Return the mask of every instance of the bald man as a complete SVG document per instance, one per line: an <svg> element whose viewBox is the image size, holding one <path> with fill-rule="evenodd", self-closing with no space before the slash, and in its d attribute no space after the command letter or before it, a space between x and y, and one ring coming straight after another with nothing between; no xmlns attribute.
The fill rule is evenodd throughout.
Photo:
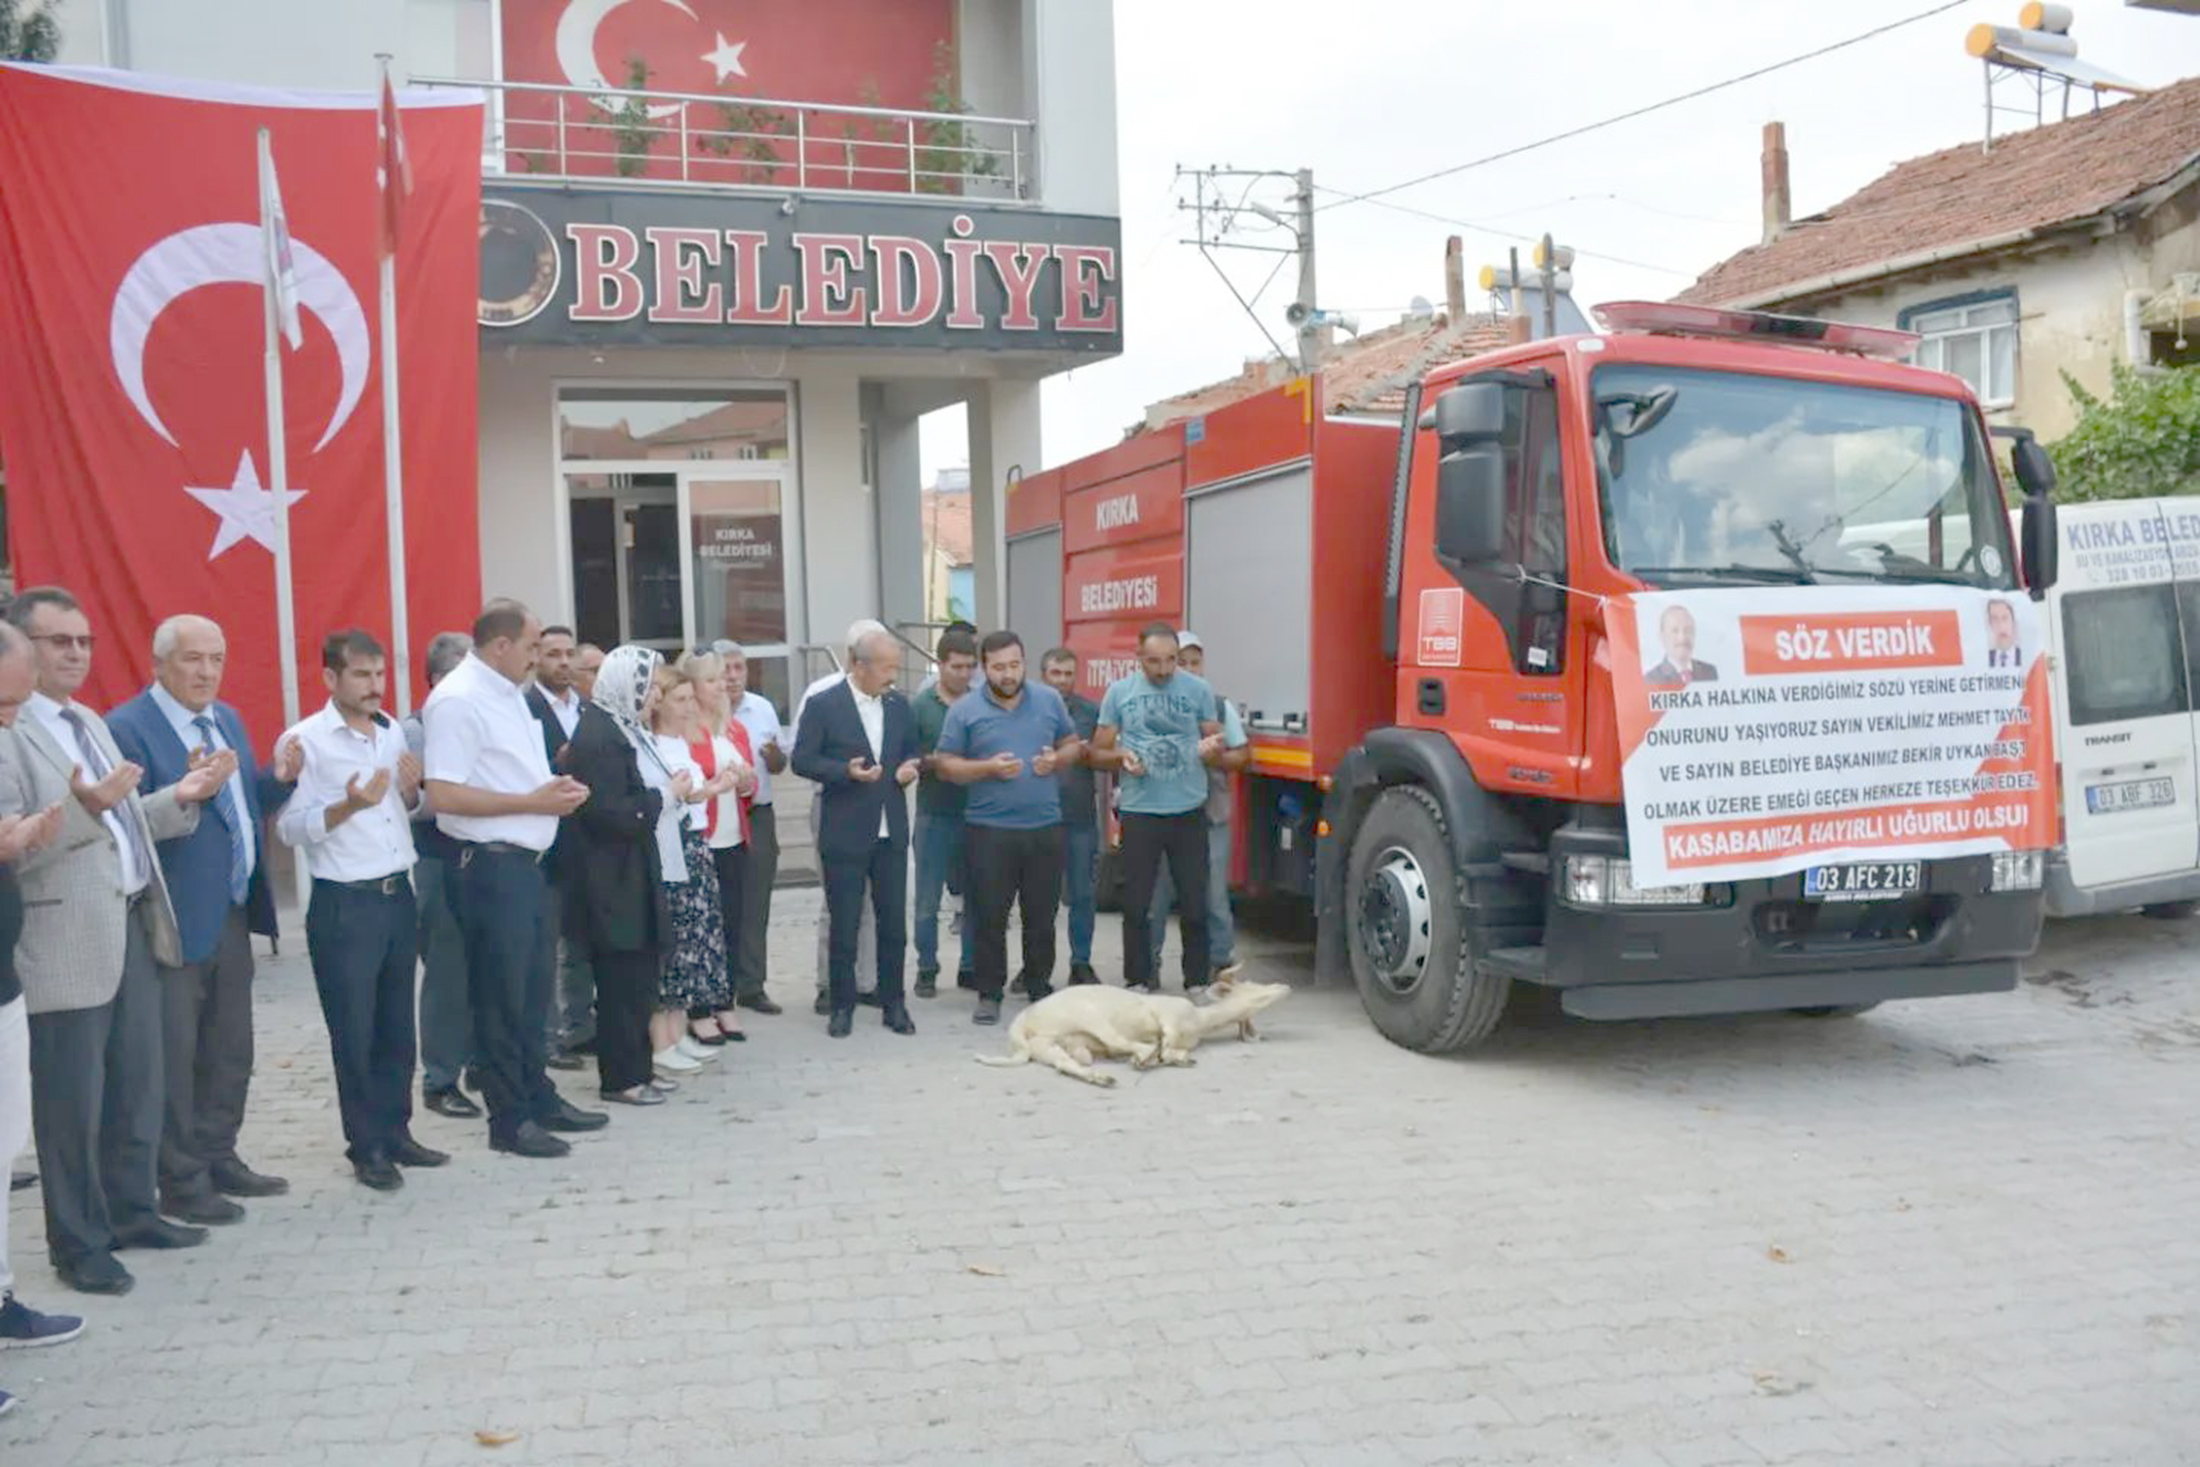
<svg viewBox="0 0 2200 1467"><path fill-rule="evenodd" d="M266 817L287 800L301 762L296 746L275 750L272 766L261 766L237 710L217 700L228 655L222 628L204 616L178 615L161 622L152 640L155 683L108 715L108 725L125 759L141 767L144 794L173 784L196 764L230 752L235 768L191 832L157 842L156 849L174 906L181 948L181 966L160 965L166 1094L159 1160L160 1209L187 1223L219 1225L239 1221L245 1210L231 1199L265 1197L288 1191L285 1180L255 1172L237 1152L254 1058L251 935L276 936L275 904L265 869Z"/></svg>

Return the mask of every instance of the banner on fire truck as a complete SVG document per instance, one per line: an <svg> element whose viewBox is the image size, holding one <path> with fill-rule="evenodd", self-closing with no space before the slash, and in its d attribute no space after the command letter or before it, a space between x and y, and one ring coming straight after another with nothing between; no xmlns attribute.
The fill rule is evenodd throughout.
<svg viewBox="0 0 2200 1467"><path fill-rule="evenodd" d="M1848 587L1812 586L1661 592L1614 598L1606 606L1633 882L1638 888L1805 873L1808 894L1830 898L1896 895L1919 889L1916 863L1929 858L2050 847L2054 837L2052 716L2039 608L2022 595L1934 585Z"/></svg>

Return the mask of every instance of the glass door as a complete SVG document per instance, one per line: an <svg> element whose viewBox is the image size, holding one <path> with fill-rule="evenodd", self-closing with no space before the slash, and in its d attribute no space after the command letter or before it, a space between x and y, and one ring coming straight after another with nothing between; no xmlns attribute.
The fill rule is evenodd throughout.
<svg viewBox="0 0 2200 1467"><path fill-rule="evenodd" d="M571 473L567 475L576 630L580 639L607 648L626 642L640 643L676 656L683 646L682 548L676 474L662 473Z"/></svg>
<svg viewBox="0 0 2200 1467"><path fill-rule="evenodd" d="M767 463L718 464L684 469L680 477L681 520L686 534L685 555L690 574L691 643L701 647L723 638L740 643L749 655L751 687L783 708L789 694L786 481L783 467Z"/></svg>

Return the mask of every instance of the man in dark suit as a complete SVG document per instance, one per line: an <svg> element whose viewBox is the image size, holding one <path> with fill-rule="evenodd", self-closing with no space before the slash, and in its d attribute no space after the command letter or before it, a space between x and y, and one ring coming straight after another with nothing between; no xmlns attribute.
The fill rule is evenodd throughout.
<svg viewBox="0 0 2200 1467"><path fill-rule="evenodd" d="M1666 608L1660 619L1660 637L1665 653L1664 658L1645 673L1645 685L1652 688L1679 688L1692 683L1718 680L1718 672L1714 665L1693 658L1697 626L1692 614L1683 607L1676 605Z"/></svg>
<svg viewBox="0 0 2200 1467"><path fill-rule="evenodd" d="M819 785L818 851L829 910L829 1036L848 1036L856 1003L855 960L866 888L875 919L878 993L885 1026L901 1035L915 1032L904 1001L903 974L908 869L909 815L905 790L919 775L914 719L907 701L890 687L899 667L899 649L891 633L861 624L851 631L844 681L813 696L800 717L791 768Z"/></svg>
<svg viewBox="0 0 2200 1467"><path fill-rule="evenodd" d="M574 820L561 821L559 837L542 863L549 896L546 908L558 977L546 1026L546 1064L557 1070L578 1070L585 1066L580 1056L595 1040L595 983L584 949L565 939L562 913L568 879L561 860ZM542 727L545 749L553 770L563 771L566 746L575 734L586 698L578 685L577 643L572 629L561 625L543 629L534 675L524 695L530 712Z"/></svg>
<svg viewBox="0 0 2200 1467"><path fill-rule="evenodd" d="M251 935L276 936L275 904L265 871L265 815L287 801L300 762L296 746L276 749L271 767L257 765L249 735L235 709L216 700L227 660L223 629L205 617L180 614L161 623L153 635L154 684L108 714L108 726L125 759L143 768L143 794L174 784L199 761L227 749L236 755L236 769L191 832L158 842L157 851L175 909L183 963L160 967L166 1092L159 1166L160 1206L167 1215L198 1224L231 1224L245 1213L232 1197L265 1197L287 1192L287 1181L255 1172L237 1155L254 1057Z"/></svg>

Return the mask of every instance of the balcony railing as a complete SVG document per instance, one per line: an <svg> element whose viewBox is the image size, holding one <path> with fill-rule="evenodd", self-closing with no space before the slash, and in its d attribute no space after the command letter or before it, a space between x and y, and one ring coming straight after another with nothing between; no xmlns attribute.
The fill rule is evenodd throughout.
<svg viewBox="0 0 2200 1467"><path fill-rule="evenodd" d="M484 163L486 173L560 180L617 180L620 187L737 188L806 193L894 194L943 200L1030 201L1035 124L1030 120L776 99L427 77L412 79L415 86L472 88L488 94Z"/></svg>

